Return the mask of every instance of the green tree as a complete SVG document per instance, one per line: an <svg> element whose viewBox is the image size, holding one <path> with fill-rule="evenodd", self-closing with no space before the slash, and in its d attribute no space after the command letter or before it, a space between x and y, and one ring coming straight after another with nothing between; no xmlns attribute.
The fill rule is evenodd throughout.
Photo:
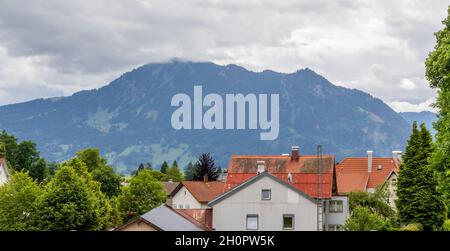
<svg viewBox="0 0 450 251"><path fill-rule="evenodd" d="M446 218L447 210L440 193L436 190L437 183L432 169L429 167L428 162L433 149L431 135L423 123L419 131L416 121L414 122L412 132L407 144L404 156L404 162L400 167L397 192L398 199L396 203L399 215L400 222L404 224L419 223L423 226L424 230L437 230L442 226Z"/></svg>
<svg viewBox="0 0 450 251"><path fill-rule="evenodd" d="M347 220L343 228L348 231L383 231L390 230L392 227L389 220L378 214L372 211L367 207L360 206L356 206L352 211L350 216Z"/></svg>
<svg viewBox="0 0 450 251"><path fill-rule="evenodd" d="M115 196L119 195L120 191L121 183L121 177L114 171L113 167L107 165L107 160L101 157L99 149L85 149L77 152L77 158L81 160L87 167L88 171L92 172L93 178L101 184L101 191L109 197Z"/></svg>
<svg viewBox="0 0 450 251"><path fill-rule="evenodd" d="M17 148L18 144L17 142L17 138L12 135L8 134L4 129L0 134L0 142L2 142L4 147L5 157L7 161L9 166L14 169L16 165L15 160L15 155Z"/></svg>
<svg viewBox="0 0 450 251"><path fill-rule="evenodd" d="M217 180L220 174L220 167L216 166L214 160L211 156L210 153L204 153L199 156L198 160L195 165L194 181L195 180L203 180L204 176L206 175L208 176L208 180L212 181Z"/></svg>
<svg viewBox="0 0 450 251"><path fill-rule="evenodd" d="M76 158L74 158L61 164L60 168L56 171L55 175L45 188L43 196L41 196L37 206L38 212L36 222L40 229L45 230L63 231L74 230L103 230L108 229L111 225L111 216L112 208L107 198L100 190L100 184L92 179L92 174L88 170L84 162Z"/></svg>
<svg viewBox="0 0 450 251"><path fill-rule="evenodd" d="M29 175L39 182L39 183L44 181L49 175L49 171L46 163L44 159L42 158L40 158L30 166Z"/></svg>
<svg viewBox="0 0 450 251"><path fill-rule="evenodd" d="M183 180L183 175L179 168L178 167L176 160L175 160L172 165L167 171L166 176L167 174L167 180L171 180L174 181L179 182Z"/></svg>
<svg viewBox="0 0 450 251"><path fill-rule="evenodd" d="M450 122L450 38L450 7L449 5L447 18L443 20L444 28L436 33L436 44L433 51L429 53L429 55L425 63L426 69L426 76L432 88L437 89L437 98L434 107L438 109L437 122L433 123L436 130L436 139L435 148L432 156L431 165L437 174L439 185L438 190L443 193L447 207L450 208Z"/></svg>
<svg viewBox="0 0 450 251"><path fill-rule="evenodd" d="M167 168L168 170L169 166L167 162L168 161L164 161L160 169L160 172L166 174L167 172Z"/></svg>
<svg viewBox="0 0 450 251"><path fill-rule="evenodd" d="M195 172L195 166L191 163L193 162L189 162L185 169L184 174L185 180L191 181L194 180Z"/></svg>
<svg viewBox="0 0 450 251"><path fill-rule="evenodd" d="M11 178L8 183L0 187L0 231L21 231L38 230L34 225L34 218L36 213L36 209L35 207L37 199L41 196L42 192L41 188L37 184L26 172L16 172L11 173Z"/></svg>
<svg viewBox="0 0 450 251"><path fill-rule="evenodd" d="M38 150L36 148L36 144L30 141L23 141L19 143L18 142L17 138L12 135L10 135L3 130L0 134L0 142L2 143L4 154L10 168L19 171L24 170L28 171L30 176L37 181L41 182L47 177L48 173L47 166L44 159L40 157Z"/></svg>
<svg viewBox="0 0 450 251"><path fill-rule="evenodd" d="M127 221L135 216L143 214L152 209L160 205L165 202L166 198L166 193L161 183L156 180L153 176L151 170L143 170L131 179L128 186L122 187L122 192L119 198L119 209L122 214L124 221Z"/></svg>
<svg viewBox="0 0 450 251"><path fill-rule="evenodd" d="M386 218L390 219L394 222L396 217L396 213L389 205L384 198L384 194L385 186L382 186L376 189L375 193L371 193L360 191L351 192L348 196L349 200L349 208L351 212L357 207L364 207L368 208L371 212L376 213Z"/></svg>

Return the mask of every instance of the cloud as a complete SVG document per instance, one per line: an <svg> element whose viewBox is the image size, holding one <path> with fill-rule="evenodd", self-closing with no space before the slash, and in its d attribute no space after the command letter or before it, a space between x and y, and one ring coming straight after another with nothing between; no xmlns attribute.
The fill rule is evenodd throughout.
<svg viewBox="0 0 450 251"><path fill-rule="evenodd" d="M423 102L415 104L403 101L398 101L388 102L389 106L396 111L407 112L415 112L426 111L437 112L437 108L432 107L432 105L435 101L435 98L431 98Z"/></svg>
<svg viewBox="0 0 450 251"><path fill-rule="evenodd" d="M122 73L145 63L165 61L175 57L193 60L210 61L221 64L239 64L252 70L271 69L284 72L291 72L304 67L312 68L336 84L363 90L388 102L403 102L418 104L436 96L435 91L429 88L424 76L424 60L435 44L433 33L441 28L448 4L448 0L435 0L424 2L419 0L379 1L328 1L324 0L310 1L264 1L242 0L219 1L179 0L171 1L121 0L75 1L39 0L31 1L16 0L0 2L0 104L18 102L34 98L70 94L78 90L94 88L104 85Z"/></svg>

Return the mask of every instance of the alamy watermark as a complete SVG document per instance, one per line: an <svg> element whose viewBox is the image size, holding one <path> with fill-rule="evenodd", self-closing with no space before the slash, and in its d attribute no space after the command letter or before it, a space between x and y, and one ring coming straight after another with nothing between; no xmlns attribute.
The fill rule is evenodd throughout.
<svg viewBox="0 0 450 251"><path fill-rule="evenodd" d="M170 105L179 107L173 113L171 119L172 127L177 130L186 129L225 129L229 130L238 129L247 129L245 124L248 124L248 129L259 129L264 131L260 133L260 140L274 140L278 138L279 130L279 94L270 94L270 120L268 114L269 107L268 98L269 94L248 94L244 96L243 94L225 94L225 112L224 109L224 101L221 95L213 93L208 94L203 97L202 86L194 85L193 103L190 96L184 93L179 93L173 96ZM203 107L209 107L204 114L203 113ZM248 114L246 114L246 105L248 108ZM191 117L193 109L193 119ZM224 121L224 112L225 114L225 124Z"/></svg>

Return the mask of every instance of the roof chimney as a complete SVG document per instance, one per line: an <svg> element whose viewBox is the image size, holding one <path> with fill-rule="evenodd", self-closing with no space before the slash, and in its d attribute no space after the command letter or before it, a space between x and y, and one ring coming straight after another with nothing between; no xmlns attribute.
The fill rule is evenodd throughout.
<svg viewBox="0 0 450 251"><path fill-rule="evenodd" d="M368 172L371 173L372 171L373 154L373 151L369 150L371 151L367 151L368 161Z"/></svg>
<svg viewBox="0 0 450 251"><path fill-rule="evenodd" d="M299 150L299 146L292 146L291 149L291 159L294 160L298 160L298 159L300 155Z"/></svg>
<svg viewBox="0 0 450 251"><path fill-rule="evenodd" d="M398 164L402 163L402 151L398 151L398 150L396 151L392 151L392 156L395 163Z"/></svg>
<svg viewBox="0 0 450 251"><path fill-rule="evenodd" d="M208 182L208 174L204 174L203 179L204 182Z"/></svg>
<svg viewBox="0 0 450 251"><path fill-rule="evenodd" d="M257 174L261 174L261 173L265 172L265 161L257 161Z"/></svg>

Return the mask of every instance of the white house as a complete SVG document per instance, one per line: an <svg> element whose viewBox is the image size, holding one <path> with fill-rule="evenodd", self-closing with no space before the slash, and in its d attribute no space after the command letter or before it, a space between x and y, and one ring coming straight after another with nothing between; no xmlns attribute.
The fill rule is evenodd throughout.
<svg viewBox="0 0 450 251"><path fill-rule="evenodd" d="M284 230L293 231L316 231L318 227L317 201L308 195L302 192L291 185L266 172L263 172L251 178L209 202L209 206L213 207L213 229L220 231L241 231L246 230L279 231Z"/></svg>
<svg viewBox="0 0 450 251"><path fill-rule="evenodd" d="M206 209L210 208L207 203L224 192L225 188L225 183L220 181L208 181L207 179L203 181L184 181L180 182L170 195L172 202L172 207L176 209Z"/></svg>
<svg viewBox="0 0 450 251"><path fill-rule="evenodd" d="M8 181L9 178L9 174L7 169L6 160L4 158L0 158L0 186L4 184Z"/></svg>

